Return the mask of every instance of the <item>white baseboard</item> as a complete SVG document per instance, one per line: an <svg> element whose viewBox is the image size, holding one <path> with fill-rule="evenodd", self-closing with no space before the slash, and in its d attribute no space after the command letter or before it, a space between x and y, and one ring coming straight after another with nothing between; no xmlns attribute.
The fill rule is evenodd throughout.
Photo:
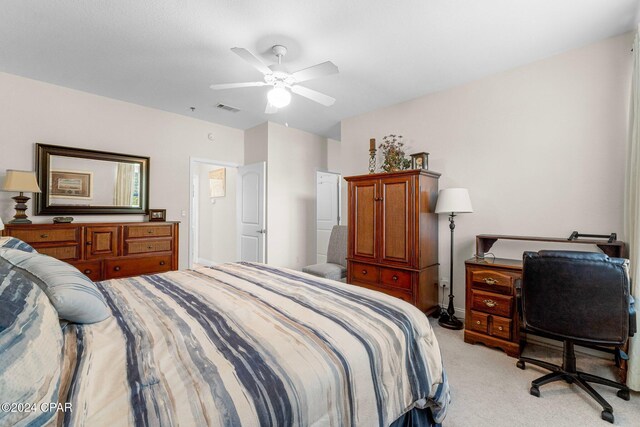
<svg viewBox="0 0 640 427"><path fill-rule="evenodd" d="M219 264L221 263L217 262L201 258L197 258L195 262L197 264L204 265L202 266L211 267Z"/></svg>

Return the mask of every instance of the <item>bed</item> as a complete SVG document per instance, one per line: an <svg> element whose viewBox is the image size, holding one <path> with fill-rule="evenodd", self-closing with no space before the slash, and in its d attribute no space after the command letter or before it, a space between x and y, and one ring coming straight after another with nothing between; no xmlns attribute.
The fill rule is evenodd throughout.
<svg viewBox="0 0 640 427"><path fill-rule="evenodd" d="M236 263L207 268L104 281L95 284L112 314L105 320L91 324L68 323L64 327L60 373L57 394L60 409L47 422L53 425L88 426L385 426L437 425L444 419L450 397L438 343L424 314L409 304L383 294L289 270L251 263Z"/></svg>

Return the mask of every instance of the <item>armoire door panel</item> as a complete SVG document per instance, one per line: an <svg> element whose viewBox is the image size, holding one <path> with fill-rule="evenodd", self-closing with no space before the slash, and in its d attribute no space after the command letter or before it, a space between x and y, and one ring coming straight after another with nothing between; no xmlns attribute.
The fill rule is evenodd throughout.
<svg viewBox="0 0 640 427"><path fill-rule="evenodd" d="M377 182L354 182L352 191L355 216L353 219L354 223L354 242L353 255L355 258L368 259L377 259L377 244L376 225L377 213L376 209L377 189Z"/></svg>
<svg viewBox="0 0 640 427"><path fill-rule="evenodd" d="M411 259L410 246L412 242L412 222L411 218L412 208L412 177L406 176L404 177L390 178L381 180L381 193L382 213L381 217L382 225L382 246L381 261L401 264L406 265L411 265Z"/></svg>

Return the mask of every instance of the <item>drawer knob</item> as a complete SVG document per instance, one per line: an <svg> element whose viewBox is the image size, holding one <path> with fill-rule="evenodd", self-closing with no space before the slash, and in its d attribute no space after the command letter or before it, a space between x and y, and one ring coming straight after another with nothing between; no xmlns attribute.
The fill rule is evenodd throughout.
<svg viewBox="0 0 640 427"><path fill-rule="evenodd" d="M86 244L87 246L91 246L92 244L92 242L91 241L87 241Z"/></svg>
<svg viewBox="0 0 640 427"><path fill-rule="evenodd" d="M482 301L486 306L491 308L496 306L498 305L496 301L490 299L486 299Z"/></svg>
<svg viewBox="0 0 640 427"><path fill-rule="evenodd" d="M147 249L151 250L153 247L154 246L151 245L147 246Z"/></svg>
<svg viewBox="0 0 640 427"><path fill-rule="evenodd" d="M498 329L499 331L503 331L503 327L501 326L499 326Z"/></svg>
<svg viewBox="0 0 640 427"><path fill-rule="evenodd" d="M165 265L165 261L161 261L158 263L162 266Z"/></svg>
<svg viewBox="0 0 640 427"><path fill-rule="evenodd" d="M366 275L367 274L367 270L365 269L363 269L362 272L363 275Z"/></svg>
<svg viewBox="0 0 640 427"><path fill-rule="evenodd" d="M399 280L398 279L398 276L396 275L395 275L391 278L395 281Z"/></svg>
<svg viewBox="0 0 640 427"><path fill-rule="evenodd" d="M47 234L41 234L40 237L43 238L47 238L50 236Z"/></svg>
<svg viewBox="0 0 640 427"><path fill-rule="evenodd" d="M84 274L91 274L92 270L90 269L85 269L84 272Z"/></svg>
<svg viewBox="0 0 640 427"><path fill-rule="evenodd" d="M153 230L152 229L148 229L150 230L147 230L148 234L153 234Z"/></svg>
<svg viewBox="0 0 640 427"><path fill-rule="evenodd" d="M119 266L115 266L114 269L114 271L120 271L121 269L121 267Z"/></svg>
<svg viewBox="0 0 640 427"><path fill-rule="evenodd" d="M477 320L479 321L476 321L477 326L478 325L481 325L481 321Z"/></svg>
<svg viewBox="0 0 640 427"><path fill-rule="evenodd" d="M484 278L483 280L486 284L490 285L494 285L498 283L498 281L492 278Z"/></svg>

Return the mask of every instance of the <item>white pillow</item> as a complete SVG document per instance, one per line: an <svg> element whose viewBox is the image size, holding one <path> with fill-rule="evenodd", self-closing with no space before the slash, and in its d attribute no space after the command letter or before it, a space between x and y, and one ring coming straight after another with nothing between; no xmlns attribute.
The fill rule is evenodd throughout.
<svg viewBox="0 0 640 427"><path fill-rule="evenodd" d="M36 284L41 287L52 303L60 318L76 323L93 323L101 321L110 316L110 311L102 295L93 282L73 266L50 256L37 253L29 253L14 249L0 248L0 258L12 264L14 268L22 270L29 275Z"/></svg>

